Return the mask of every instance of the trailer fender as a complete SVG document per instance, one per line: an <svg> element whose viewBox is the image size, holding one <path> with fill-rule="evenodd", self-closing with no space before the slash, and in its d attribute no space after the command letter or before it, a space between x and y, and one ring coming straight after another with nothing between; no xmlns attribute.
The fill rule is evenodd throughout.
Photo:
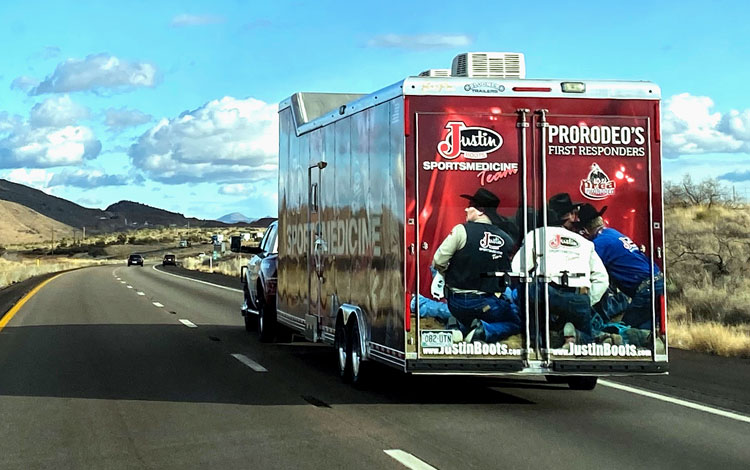
<svg viewBox="0 0 750 470"><path fill-rule="evenodd" d="M343 325L349 325L349 321L357 321L360 333L360 343L362 346L362 360L369 360L369 329L366 324L364 312L358 306L349 304L342 304L338 310L337 316L341 318Z"/></svg>

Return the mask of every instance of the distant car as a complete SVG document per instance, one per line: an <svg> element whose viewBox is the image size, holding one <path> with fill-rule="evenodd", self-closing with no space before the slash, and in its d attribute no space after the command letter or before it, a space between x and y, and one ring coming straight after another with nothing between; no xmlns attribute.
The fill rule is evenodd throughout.
<svg viewBox="0 0 750 470"><path fill-rule="evenodd" d="M277 332L276 317L277 262L278 258L278 222L274 221L269 226L259 246L252 250L255 254L241 270L241 280L243 285L244 299L241 311L245 321L245 327L247 331L258 330L261 341L266 342L272 341Z"/></svg>
<svg viewBox="0 0 750 470"><path fill-rule="evenodd" d="M135 265L140 265L142 268L144 265L144 259L142 255L138 254L131 254L128 259L128 266Z"/></svg>
<svg viewBox="0 0 750 470"><path fill-rule="evenodd" d="M163 258L162 265L165 266L169 265L176 266L176 260L175 255L171 254L165 254Z"/></svg>

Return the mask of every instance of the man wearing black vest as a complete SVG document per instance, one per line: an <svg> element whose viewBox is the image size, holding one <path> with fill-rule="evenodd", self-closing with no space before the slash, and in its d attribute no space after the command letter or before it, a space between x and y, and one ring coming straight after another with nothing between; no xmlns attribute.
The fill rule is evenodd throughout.
<svg viewBox="0 0 750 470"><path fill-rule="evenodd" d="M450 312L459 322L466 341L481 340L489 343L498 341L520 332L520 319L517 306L503 292L506 286L501 286L499 278L483 276L484 272L510 272L510 258L513 241L507 233L498 227L503 221L497 210L500 201L496 195L481 187L472 195L460 195L469 201L466 210L466 222L455 226L438 248L433 259L433 267L445 277L446 295Z"/></svg>

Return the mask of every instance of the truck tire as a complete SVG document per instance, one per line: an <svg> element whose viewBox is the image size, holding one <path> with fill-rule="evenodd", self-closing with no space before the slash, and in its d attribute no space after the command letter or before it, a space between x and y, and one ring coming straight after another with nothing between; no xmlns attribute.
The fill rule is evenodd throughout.
<svg viewBox="0 0 750 470"><path fill-rule="evenodd" d="M553 384L568 384L568 380L567 378L563 376L549 375L545 375L545 378L548 383Z"/></svg>
<svg viewBox="0 0 750 470"><path fill-rule="evenodd" d="M259 309L259 313L257 321L257 330L259 334L259 338L261 342L268 343L273 342L277 328L275 303L271 302L264 302L260 296L258 297Z"/></svg>
<svg viewBox="0 0 750 470"><path fill-rule="evenodd" d="M598 377L592 376L572 376L567 379L568 381L569 388L573 390L592 390L597 386Z"/></svg>
<svg viewBox="0 0 750 470"><path fill-rule="evenodd" d="M349 347L348 332L346 326L344 325L341 317L339 317L336 323L334 343L334 347L336 354L336 360L339 377L346 383L350 382L351 378L349 358Z"/></svg>
<svg viewBox="0 0 750 470"><path fill-rule="evenodd" d="M250 303L249 292L246 284L243 284L244 303L247 310L243 310L242 314L244 318L245 329L248 333L256 331L258 328L258 316L254 314L249 311Z"/></svg>

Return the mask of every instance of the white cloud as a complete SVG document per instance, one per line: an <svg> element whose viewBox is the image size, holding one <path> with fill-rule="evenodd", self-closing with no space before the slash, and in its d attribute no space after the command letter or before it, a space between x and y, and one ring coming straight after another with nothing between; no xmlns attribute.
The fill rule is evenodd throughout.
<svg viewBox="0 0 750 470"><path fill-rule="evenodd" d="M18 168L20 169L15 169L5 174L4 178L12 182L28 186L48 192L49 181L52 179L53 175L52 173L42 169L28 169Z"/></svg>
<svg viewBox="0 0 750 470"><path fill-rule="evenodd" d="M75 124L81 119L85 119L89 117L89 112L87 108L78 104L73 102L67 94L62 96L49 98L42 102L35 105L30 112L29 122L32 127L61 127Z"/></svg>
<svg viewBox="0 0 750 470"><path fill-rule="evenodd" d="M97 169L82 168L74 170L67 170L54 174L47 184L50 186L72 186L80 188L94 188L104 186L120 186L130 184L134 182L133 178L126 175L109 175Z"/></svg>
<svg viewBox="0 0 750 470"><path fill-rule="evenodd" d="M471 37L461 34L424 34L412 35L386 34L374 37L367 42L367 47L382 48L396 48L422 50L427 49L436 49L453 48L469 46L473 42Z"/></svg>
<svg viewBox="0 0 750 470"><path fill-rule="evenodd" d="M79 164L85 160L95 158L101 150L101 142L95 138L92 130L88 127L71 125L58 128L52 127L33 128L27 124L23 124L14 128L3 137L0 131L0 168L15 168L19 167L42 168Z"/></svg>
<svg viewBox="0 0 750 470"><path fill-rule="evenodd" d="M175 27L198 26L210 24L216 24L223 23L227 20L223 16L213 15L201 15L181 14L174 17L171 22L171 26Z"/></svg>
<svg viewBox="0 0 750 470"><path fill-rule="evenodd" d="M750 111L732 111L723 117L721 113L711 111L715 103L708 97L693 96L688 93L683 93L671 97L665 101L662 119L662 131L664 143L664 153L666 157L673 157L683 154L726 153L750 152Z"/></svg>
<svg viewBox="0 0 750 470"><path fill-rule="evenodd" d="M254 190L254 186L240 183L230 184L221 186L218 193L225 195L248 195Z"/></svg>
<svg viewBox="0 0 750 470"><path fill-rule="evenodd" d="M110 131L120 131L127 128L136 126L150 122L153 117L138 110L129 110L125 108L116 109L114 108L110 108L105 111L105 123Z"/></svg>
<svg viewBox="0 0 750 470"><path fill-rule="evenodd" d="M27 93L33 88L39 85L40 81L35 78L27 76L20 76L12 81L11 85L11 89L18 89L26 93Z"/></svg>
<svg viewBox="0 0 750 470"><path fill-rule="evenodd" d="M152 179L169 184L206 181L224 183L256 181L268 178L275 178L277 166L278 130L277 106L251 98L243 99L226 97L206 103L198 109L184 112L180 116L170 119L165 118L139 137L138 141L130 147L128 153L134 166L142 170Z"/></svg>
<svg viewBox="0 0 750 470"><path fill-rule="evenodd" d="M130 62L106 53L88 55L85 59L68 59L57 66L53 74L29 91L29 95L38 95L48 93L64 93L80 91L91 91L114 90L122 91L140 87L152 87L157 84L158 74L156 67L152 64L145 62Z"/></svg>

